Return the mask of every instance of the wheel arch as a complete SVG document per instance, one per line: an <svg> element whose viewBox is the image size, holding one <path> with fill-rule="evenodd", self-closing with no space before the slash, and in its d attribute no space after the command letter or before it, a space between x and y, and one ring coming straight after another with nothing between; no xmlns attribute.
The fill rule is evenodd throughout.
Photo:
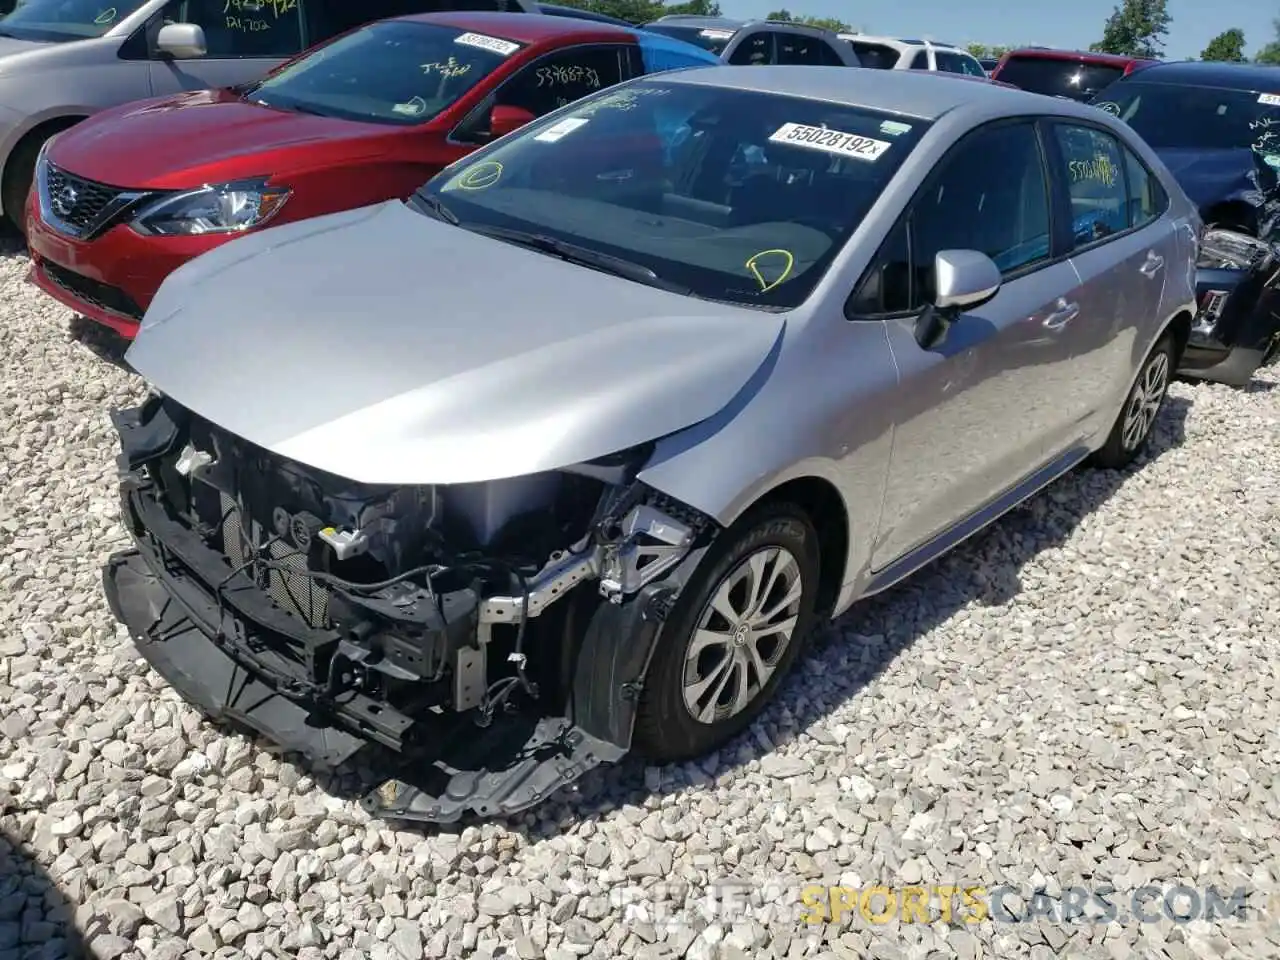
<svg viewBox="0 0 1280 960"><path fill-rule="evenodd" d="M72 127L88 118L88 113L70 113L49 117L40 121L18 137L4 158L3 167L0 171L0 213L12 217L15 212L2 209L4 196L8 191L10 180L14 173L14 159L34 143L41 143L54 135Z"/></svg>

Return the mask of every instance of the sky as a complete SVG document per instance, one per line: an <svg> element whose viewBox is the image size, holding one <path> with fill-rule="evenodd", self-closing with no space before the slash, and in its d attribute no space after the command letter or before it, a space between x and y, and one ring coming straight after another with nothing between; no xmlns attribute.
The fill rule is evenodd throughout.
<svg viewBox="0 0 1280 960"><path fill-rule="evenodd" d="M1072 0L1060 4L1039 0L1018 6L1003 0L777 0L719 0L725 16L747 18L761 17L782 7L797 15L830 16L853 24L866 33L889 36L927 38L962 45L973 42L1002 46L1035 45L1085 50L1102 36L1103 25L1119 0ZM1249 55L1275 38L1272 21L1280 16L1280 0L1169 0L1168 7L1172 20L1165 48L1166 59L1196 58L1213 36L1234 26L1244 30Z"/></svg>

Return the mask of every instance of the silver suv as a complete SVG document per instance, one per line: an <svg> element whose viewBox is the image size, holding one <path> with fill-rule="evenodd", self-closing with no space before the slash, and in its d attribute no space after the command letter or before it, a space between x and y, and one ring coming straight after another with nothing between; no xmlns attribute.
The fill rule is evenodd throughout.
<svg viewBox="0 0 1280 960"><path fill-rule="evenodd" d="M37 154L47 138L101 109L136 100L190 90L239 85L257 79L277 65L310 46L366 22L392 16L454 9L538 12L534 0L288 0L115 0L114 5L94 0L25 0L0 20L0 214L20 230Z"/></svg>
<svg viewBox="0 0 1280 960"><path fill-rule="evenodd" d="M644 29L690 42L716 53L724 63L739 65L757 65L776 64L830 66L861 66L859 58L848 44L831 31L788 21L772 20L743 21L728 18L687 15L668 15L645 25Z"/></svg>

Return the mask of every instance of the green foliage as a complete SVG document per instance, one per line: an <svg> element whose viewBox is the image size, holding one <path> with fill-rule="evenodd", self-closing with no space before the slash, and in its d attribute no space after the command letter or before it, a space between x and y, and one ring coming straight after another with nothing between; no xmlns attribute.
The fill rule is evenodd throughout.
<svg viewBox="0 0 1280 960"><path fill-rule="evenodd" d="M1206 61L1239 62L1246 62L1245 50L1245 37L1243 31L1237 28L1230 28L1212 39L1200 54L1200 59Z"/></svg>
<svg viewBox="0 0 1280 960"><path fill-rule="evenodd" d="M1276 38L1265 46L1262 49L1255 57L1256 62L1266 65L1271 65L1280 66L1280 18L1273 23L1276 34Z"/></svg>
<svg viewBox="0 0 1280 960"><path fill-rule="evenodd" d="M562 4L619 18L638 25L650 22L668 14L684 14L706 16L721 16L721 7L713 0L686 0L686 2L667 4L659 0L556 0Z"/></svg>
<svg viewBox="0 0 1280 960"><path fill-rule="evenodd" d="M835 18L804 16L796 15L784 8L768 13L766 19L784 21L803 24L833 31L838 33L854 31L851 25Z"/></svg>
<svg viewBox="0 0 1280 960"><path fill-rule="evenodd" d="M1171 19L1167 9L1167 0L1122 0L1122 4L1114 8L1105 25L1102 39L1089 48L1095 52L1154 58L1160 57Z"/></svg>
<svg viewBox="0 0 1280 960"><path fill-rule="evenodd" d="M993 46L977 43L970 43L965 47L966 51L976 58L987 58L998 59L1012 48L1007 46Z"/></svg>

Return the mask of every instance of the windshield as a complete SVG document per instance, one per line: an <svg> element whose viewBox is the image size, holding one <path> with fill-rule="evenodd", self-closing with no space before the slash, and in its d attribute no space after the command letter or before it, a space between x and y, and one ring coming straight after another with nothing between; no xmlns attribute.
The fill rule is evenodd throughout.
<svg viewBox="0 0 1280 960"><path fill-rule="evenodd" d="M441 114L522 46L510 40L448 27L412 21L391 20L374 23L346 35L283 68L245 92L245 99L268 106L352 120L397 125L422 124Z"/></svg>
<svg viewBox="0 0 1280 960"><path fill-rule="evenodd" d="M576 246L627 263L633 273L650 270L654 280L701 298L775 309L795 307L804 301L929 125L876 111L781 95L650 78L590 96L527 127L509 141L486 148L446 169L419 192L418 206L475 231L515 231Z"/></svg>
<svg viewBox="0 0 1280 960"><path fill-rule="evenodd" d="M0 36L37 41L63 42L102 36L121 20L135 12L147 0L37 0L25 0L10 13L0 19Z"/></svg>
<svg viewBox="0 0 1280 960"><path fill-rule="evenodd" d="M1009 57L999 71L998 79L1028 91L1080 101L1087 101L1100 91L1124 75L1124 68L1080 63L1075 61L1037 57Z"/></svg>
<svg viewBox="0 0 1280 960"><path fill-rule="evenodd" d="M1264 156L1273 166L1280 162L1280 97L1251 91L1136 82L1127 80L1104 91L1095 100L1096 106L1124 120L1154 149L1183 148L1210 149L1253 149Z"/></svg>
<svg viewBox="0 0 1280 960"><path fill-rule="evenodd" d="M893 69L900 59L901 53L892 47L881 44L863 41L849 41L860 61L862 66L881 69Z"/></svg>
<svg viewBox="0 0 1280 960"><path fill-rule="evenodd" d="M643 28L649 31L662 34L694 44L719 56L737 31L731 29L713 28L702 28L695 26L681 26L661 24L652 24Z"/></svg>

